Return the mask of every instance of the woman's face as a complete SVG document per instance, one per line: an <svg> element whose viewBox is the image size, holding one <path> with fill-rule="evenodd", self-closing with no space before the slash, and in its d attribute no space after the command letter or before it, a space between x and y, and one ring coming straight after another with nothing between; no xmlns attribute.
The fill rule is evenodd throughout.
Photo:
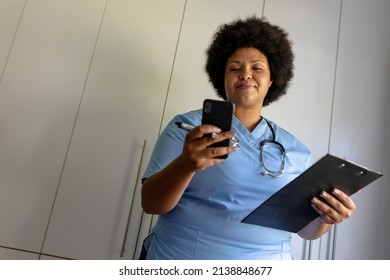
<svg viewBox="0 0 390 280"><path fill-rule="evenodd" d="M229 57L225 68L224 81L227 100L235 104L236 107L261 108L265 97L272 83L270 70L267 57L257 49L252 47L247 47L245 48L239 48Z"/></svg>

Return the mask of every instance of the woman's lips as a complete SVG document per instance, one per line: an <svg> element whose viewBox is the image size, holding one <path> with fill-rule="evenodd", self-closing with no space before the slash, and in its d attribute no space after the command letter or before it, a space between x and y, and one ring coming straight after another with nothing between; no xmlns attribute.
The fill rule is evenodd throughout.
<svg viewBox="0 0 390 280"><path fill-rule="evenodd" d="M235 87L238 89L246 89L254 87L254 85L250 83L242 83L244 84L240 84Z"/></svg>

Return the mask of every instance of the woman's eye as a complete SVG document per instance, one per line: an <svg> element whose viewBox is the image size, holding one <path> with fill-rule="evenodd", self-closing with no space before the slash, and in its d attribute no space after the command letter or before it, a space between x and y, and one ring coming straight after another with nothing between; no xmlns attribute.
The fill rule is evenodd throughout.
<svg viewBox="0 0 390 280"><path fill-rule="evenodd" d="M230 71L235 72L235 71L239 71L241 69L237 68L231 68Z"/></svg>

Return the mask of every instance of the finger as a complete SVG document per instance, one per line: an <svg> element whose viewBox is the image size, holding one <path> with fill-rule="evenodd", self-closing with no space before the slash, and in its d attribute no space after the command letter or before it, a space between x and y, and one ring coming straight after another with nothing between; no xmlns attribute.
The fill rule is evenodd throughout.
<svg viewBox="0 0 390 280"><path fill-rule="evenodd" d="M188 156L188 162L192 162L193 167L198 171L200 170L204 170L205 168L210 167L214 165L219 164L226 160L226 158L221 158L219 157L236 151L238 147L233 147L228 146L230 147L207 148L200 150L196 153L194 153Z"/></svg>
<svg viewBox="0 0 390 280"><path fill-rule="evenodd" d="M341 202L338 198L331 194L324 192L322 194L321 192L321 197L325 199L327 202L332 208L332 210L328 210L328 212L332 212L332 218L340 222L350 217L354 209L350 208L347 207L350 206L350 204L346 205L342 202L344 201L351 201L348 196L344 194L344 196L345 196Z"/></svg>
<svg viewBox="0 0 390 280"><path fill-rule="evenodd" d="M200 125L202 126L198 126L193 129L188 133L187 138L190 140L201 138L207 135L215 134L216 135L220 133L221 133L221 129L218 128L218 127L211 125Z"/></svg>
<svg viewBox="0 0 390 280"><path fill-rule="evenodd" d="M336 188L335 187L332 191L332 194L347 208L354 211L356 208L356 206L352 199L346 194L340 190Z"/></svg>
<svg viewBox="0 0 390 280"><path fill-rule="evenodd" d="M332 213L333 215L332 217L337 220L344 220L352 215L353 212L356 208L351 198L341 191L337 189L333 189L331 194L330 194L326 192L321 192L320 196L333 208L332 210L328 210L328 212L334 211L338 213Z"/></svg>
<svg viewBox="0 0 390 280"><path fill-rule="evenodd" d="M326 203L315 197L313 199L312 197L312 202L311 204L314 209L319 213L321 220L325 223L330 224L334 224L338 222L339 222L337 218L339 216L337 212L333 209Z"/></svg>
<svg viewBox="0 0 390 280"><path fill-rule="evenodd" d="M204 150L204 156L207 158L214 158L236 152L238 149L238 147L234 146L226 146L222 147L209 147Z"/></svg>
<svg viewBox="0 0 390 280"><path fill-rule="evenodd" d="M232 138L235 137L235 132L233 131L227 131L229 132L225 132L214 135L207 135L207 136L202 138L202 143L207 147L211 146L212 145Z"/></svg>
<svg viewBox="0 0 390 280"><path fill-rule="evenodd" d="M225 140L236 134L233 132L226 132L219 134L218 139L214 138L210 136L202 136L201 138L197 138L197 136L202 135L202 131L209 132L210 125L209 128L205 127L201 128L202 127L194 128L187 136L185 142L183 146L183 155L186 159L186 162L189 164L190 168L196 171L202 170L213 165L223 162L223 158L217 158L217 157L231 153L237 150L237 148L232 146L214 147L208 147L217 142Z"/></svg>
<svg viewBox="0 0 390 280"><path fill-rule="evenodd" d="M323 201L317 198L313 198L312 201L317 211L321 216L325 220L329 223L339 223L350 217L355 209L353 201L345 194L339 194L344 200L349 202L349 208L341 201L336 197L324 191L320 195Z"/></svg>

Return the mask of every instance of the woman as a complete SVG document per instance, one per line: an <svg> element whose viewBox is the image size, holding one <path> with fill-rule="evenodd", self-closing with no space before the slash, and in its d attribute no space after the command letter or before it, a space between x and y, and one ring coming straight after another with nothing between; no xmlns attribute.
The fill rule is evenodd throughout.
<svg viewBox="0 0 390 280"><path fill-rule="evenodd" d="M285 31L263 19L252 17L243 20L237 20L221 26L214 35L213 40L207 51L206 71L213 86L222 99L232 102L235 106L232 132L222 132L215 126L201 124L201 109L178 115L169 123L159 138L144 176L142 191L142 205L145 212L160 215L156 225L146 243L148 259L292 259L290 244L291 233L275 229L242 223L242 219L261 203L310 166L311 155L307 147L285 130L261 116L262 107L268 105L286 93L288 86L293 75L293 55L290 42ZM306 239L315 239L327 232L332 224L338 223L349 217L355 209L353 201L344 193L335 189L330 193L322 192L323 201L316 198L312 198L312 206L321 215L297 233ZM214 148L209 145L234 137L239 138L240 148L234 146ZM286 158L283 173L263 172L267 170L278 170L282 165L279 146L274 142L281 143L286 153ZM196 127L189 132L185 131L176 126L175 122L184 122ZM260 155L261 141L271 139L272 144ZM229 154L227 159L216 158L217 156ZM219 137L209 137L210 133L216 133Z"/></svg>

